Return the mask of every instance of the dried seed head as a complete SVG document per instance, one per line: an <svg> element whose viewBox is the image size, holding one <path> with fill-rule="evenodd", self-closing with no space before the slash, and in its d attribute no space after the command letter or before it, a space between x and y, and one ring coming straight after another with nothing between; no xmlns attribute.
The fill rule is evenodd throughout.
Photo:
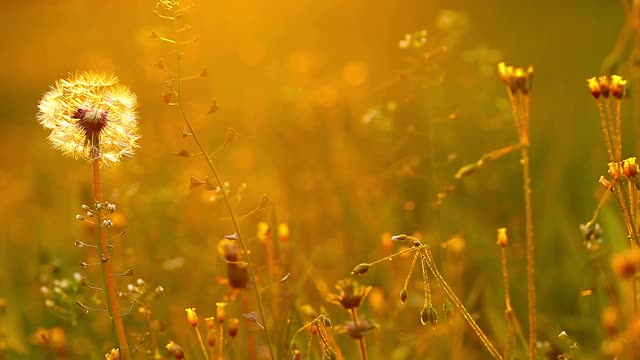
<svg viewBox="0 0 640 360"><path fill-rule="evenodd" d="M187 319L189 324L194 328L198 326L198 319L195 308L188 308L186 309L185 309L187 313Z"/></svg>
<svg viewBox="0 0 640 360"><path fill-rule="evenodd" d="M506 247L508 243L507 228L498 228L497 231L498 232L496 244L502 248Z"/></svg>
<svg viewBox="0 0 640 360"><path fill-rule="evenodd" d="M139 140L136 110L136 96L128 89L120 84L118 78L114 76L89 72L84 72L56 82L50 91L45 93L39 104L37 118L40 124L51 131L48 137L53 148L60 150L66 155L91 161L98 159L107 164L120 161L124 156L132 156Z"/></svg>

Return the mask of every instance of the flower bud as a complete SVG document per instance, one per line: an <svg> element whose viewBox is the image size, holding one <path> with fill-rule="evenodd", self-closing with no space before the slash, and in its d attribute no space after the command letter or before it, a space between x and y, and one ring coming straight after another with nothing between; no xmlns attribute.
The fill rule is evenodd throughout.
<svg viewBox="0 0 640 360"><path fill-rule="evenodd" d="M216 319L220 325L221 324L225 322L226 317L226 309L227 303L225 302L217 302L216 305Z"/></svg>
<svg viewBox="0 0 640 360"><path fill-rule="evenodd" d="M198 319L195 308L188 308L186 309L185 309L187 313L187 319L189 324L194 328L198 326Z"/></svg>
<svg viewBox="0 0 640 360"><path fill-rule="evenodd" d="M231 338L235 338L238 334L238 330L239 320L236 318L231 318L229 321L228 333Z"/></svg>
<svg viewBox="0 0 640 360"><path fill-rule="evenodd" d="M498 234L497 236L497 240L496 244L501 247L503 248L507 246L508 242L507 232L507 228L498 228L497 230Z"/></svg>
<svg viewBox="0 0 640 360"><path fill-rule="evenodd" d="M401 302L404 304L406 300L408 295L408 291L406 287L401 290L400 295Z"/></svg>

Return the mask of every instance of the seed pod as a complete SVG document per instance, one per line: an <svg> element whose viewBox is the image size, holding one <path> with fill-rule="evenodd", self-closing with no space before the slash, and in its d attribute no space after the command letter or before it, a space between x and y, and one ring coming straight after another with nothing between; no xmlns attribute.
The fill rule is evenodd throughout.
<svg viewBox="0 0 640 360"><path fill-rule="evenodd" d="M370 264L366 263L361 263L354 268L352 272L353 275L361 275L365 273L369 270L370 266Z"/></svg>
<svg viewBox="0 0 640 360"><path fill-rule="evenodd" d="M400 295L401 302L404 304L406 300L408 295L408 291L406 287L401 290Z"/></svg>

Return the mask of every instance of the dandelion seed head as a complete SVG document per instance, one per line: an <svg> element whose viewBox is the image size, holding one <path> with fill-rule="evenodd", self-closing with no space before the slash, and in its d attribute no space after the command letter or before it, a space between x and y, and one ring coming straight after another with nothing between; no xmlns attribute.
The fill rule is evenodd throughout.
<svg viewBox="0 0 640 360"><path fill-rule="evenodd" d="M71 75L68 79L58 80L49 91L44 94L38 106L37 119L42 126L51 131L48 137L52 147L75 159L81 158L90 161L100 158L104 164L119 162L123 157L133 155L139 139L136 108L137 100L135 95L127 88L119 83L118 78L112 75L88 72Z"/></svg>

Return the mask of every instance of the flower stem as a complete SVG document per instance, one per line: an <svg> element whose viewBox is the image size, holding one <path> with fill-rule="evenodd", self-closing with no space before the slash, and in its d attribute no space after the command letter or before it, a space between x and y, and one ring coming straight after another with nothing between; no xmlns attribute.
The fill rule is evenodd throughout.
<svg viewBox="0 0 640 360"><path fill-rule="evenodd" d="M360 336L358 339L359 343L359 347L362 360L367 360L367 353L365 340L364 336ZM359 327L359 319L357 314L357 310L356 308L352 308L351 310L350 308L350 313L354 322L355 328L358 329Z"/></svg>
<svg viewBox="0 0 640 360"><path fill-rule="evenodd" d="M117 345L119 349L121 359L126 360L132 359L131 358L123 323L119 308L115 280L109 254L109 242L107 238L106 229L102 225L102 211L97 211L97 224L99 245L98 246L99 257L101 261L102 274L106 296L108 312L112 322L116 337ZM92 162L93 184L94 194L96 203L103 203L102 191L100 169L100 159L97 155ZM99 153L98 148L98 144L94 141L94 152Z"/></svg>
<svg viewBox="0 0 640 360"><path fill-rule="evenodd" d="M529 160L529 147L524 145L521 149L521 162L523 169L523 184L525 207L526 235L526 258L527 284L529 315L529 340L530 360L536 360L537 329L536 318L536 301L535 278L535 245L533 233L534 229L533 224L532 195Z"/></svg>
<svg viewBox="0 0 640 360"><path fill-rule="evenodd" d="M199 342L199 344L206 360L209 360L209 355L205 347L201 333L197 327L195 327L196 334Z"/></svg>

